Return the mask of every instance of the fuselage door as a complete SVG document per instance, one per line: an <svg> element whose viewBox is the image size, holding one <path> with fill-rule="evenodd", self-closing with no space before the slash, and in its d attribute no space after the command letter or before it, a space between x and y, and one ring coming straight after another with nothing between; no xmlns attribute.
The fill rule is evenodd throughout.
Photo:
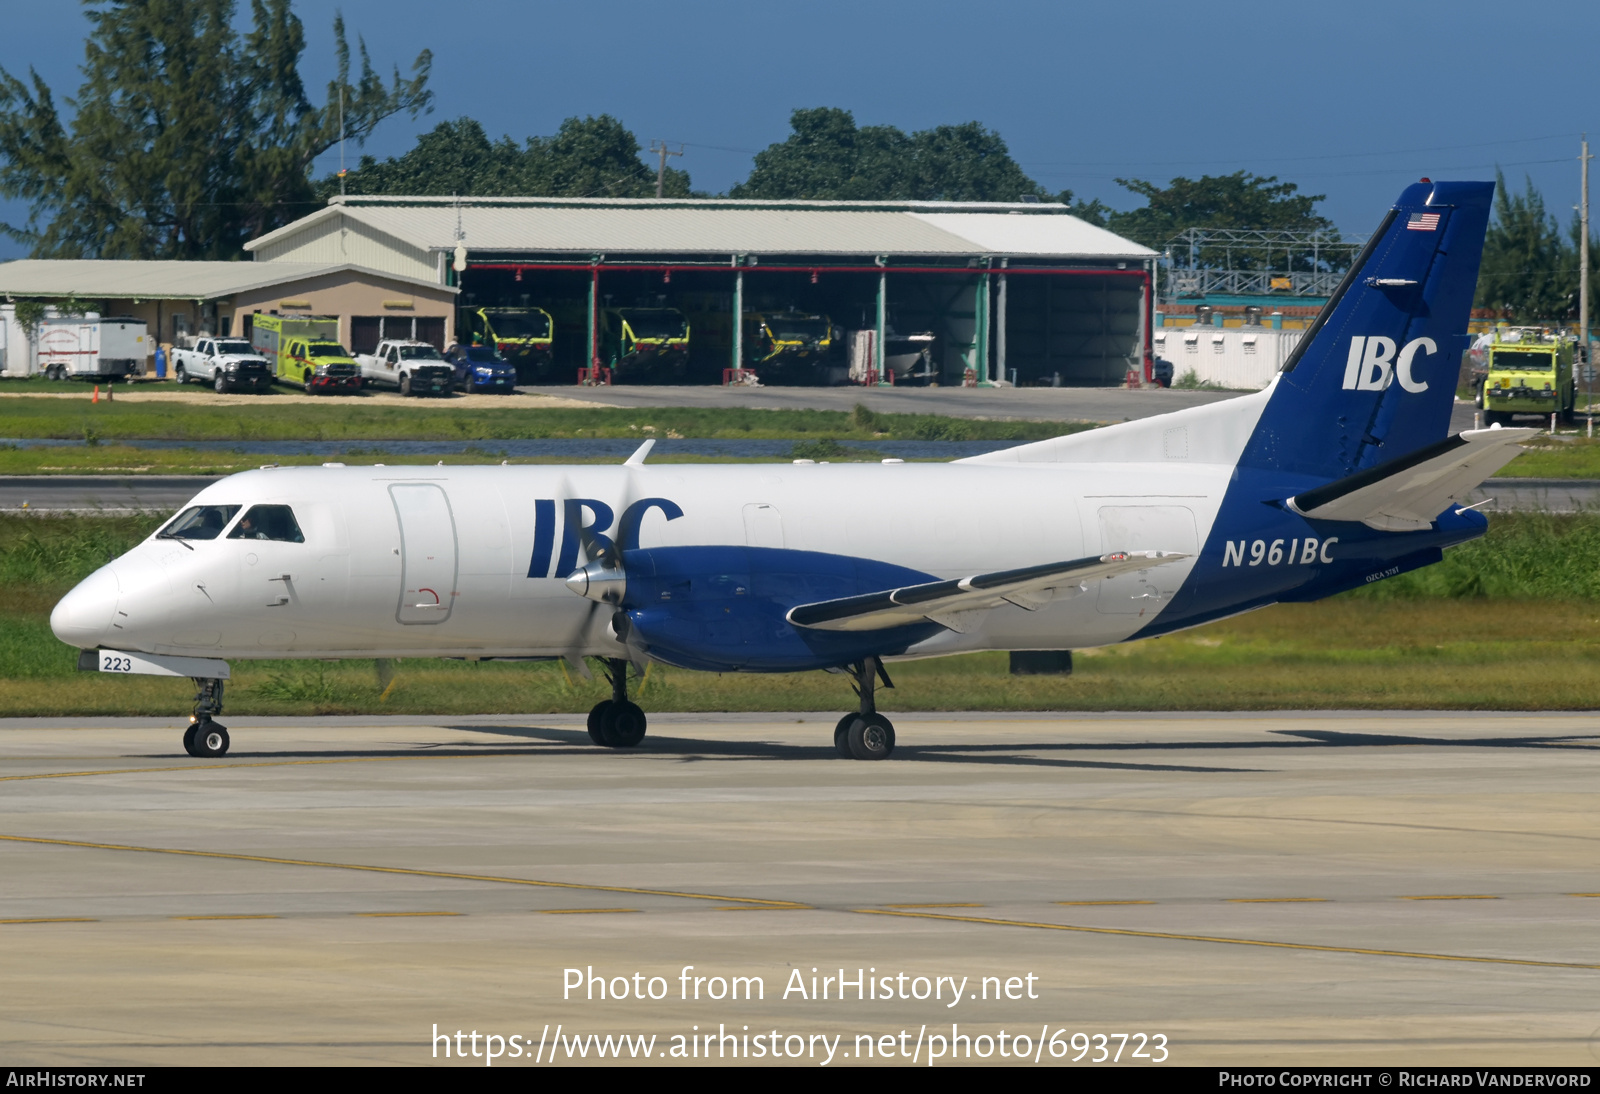
<svg viewBox="0 0 1600 1094"><path fill-rule="evenodd" d="M746 534L746 544L751 547L780 548L785 546L782 516L776 506L766 503L750 503L743 506L743 517Z"/></svg>
<svg viewBox="0 0 1600 1094"><path fill-rule="evenodd" d="M406 625L440 624L449 618L455 597L458 567L456 529L450 504L442 488L432 483L392 484L389 489L401 532L402 587L395 619Z"/></svg>
<svg viewBox="0 0 1600 1094"><path fill-rule="evenodd" d="M1101 552L1162 550L1194 555L1199 549L1193 510L1183 505L1135 505L1101 506L1098 511L1101 537ZM1173 598L1185 572L1171 566L1158 566L1146 571L1122 575L1098 582L1097 610L1103 614L1152 615Z"/></svg>

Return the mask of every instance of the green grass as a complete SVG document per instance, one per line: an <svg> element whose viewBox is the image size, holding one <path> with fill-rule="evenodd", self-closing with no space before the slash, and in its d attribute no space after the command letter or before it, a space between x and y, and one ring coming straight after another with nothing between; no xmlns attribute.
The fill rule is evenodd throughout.
<svg viewBox="0 0 1600 1094"><path fill-rule="evenodd" d="M1152 641L1078 652L1071 677L1011 677L1004 654L980 654L890 666L898 687L879 696L886 711L1001 710L1510 709L1592 709L1600 706L1600 538L1600 516L1492 516L1489 536L1453 550L1436 566L1315 604L1283 605ZM113 677L75 672L75 651L56 641L48 628L49 610L65 589L153 529L152 518L0 517L0 586L8 594L0 611L0 710L10 715L141 714L181 717L192 699L188 681L149 677ZM480 663L411 659L393 664L394 684L385 698L375 662L236 662L226 709L234 714L399 713L429 714L584 712L607 693L601 681L576 678L560 663ZM657 666L652 671L640 702L652 711L816 711L823 721L848 707L851 698L844 678L824 673L764 676L688 672Z"/></svg>
<svg viewBox="0 0 1600 1094"><path fill-rule="evenodd" d="M991 421L916 414L878 414L860 405L852 411L670 408L540 408L510 400L505 408L453 408L446 404L383 404L350 400L326 404L282 403L241 397L238 402L220 406L171 402L103 401L21 398L0 399L0 436L15 438L85 439L111 444L118 440L266 440L369 441L395 440L478 441L560 438L624 438L667 437L775 439L1038 440L1094 427L1086 422Z"/></svg>

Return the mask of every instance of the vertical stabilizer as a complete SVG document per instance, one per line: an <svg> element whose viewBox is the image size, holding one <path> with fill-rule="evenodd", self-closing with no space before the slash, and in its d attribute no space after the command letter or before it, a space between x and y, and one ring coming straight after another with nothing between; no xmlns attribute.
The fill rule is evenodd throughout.
<svg viewBox="0 0 1600 1094"><path fill-rule="evenodd" d="M1423 182L1406 188L1283 369L1240 461L1240 467L1328 478L1343 477L1412 452L1447 436L1493 191L1492 182Z"/></svg>

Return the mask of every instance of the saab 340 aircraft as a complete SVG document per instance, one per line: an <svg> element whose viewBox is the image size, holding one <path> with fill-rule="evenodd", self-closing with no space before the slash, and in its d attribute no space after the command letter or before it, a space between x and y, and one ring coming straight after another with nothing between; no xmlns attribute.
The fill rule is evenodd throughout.
<svg viewBox="0 0 1600 1094"><path fill-rule="evenodd" d="M217 481L144 543L89 576L55 607L50 624L90 671L191 676L200 688L184 747L196 757L225 755L230 736L217 721L230 658L414 658L601 660L614 694L590 712L589 735L603 747L632 748L645 737L646 714L627 697L627 681L649 662L717 672L843 671L853 678L860 706L837 722L838 754L865 760L890 756L895 729L873 704L885 662L975 651L1086 648L1151 637L1283 601L1310 601L1437 562L1446 548L1483 534L1487 520L1458 501L1511 458L1533 430L1498 428L1447 435L1493 184L1424 181L1405 190L1273 382L1260 393L943 464L646 465L647 443L621 466L263 468Z"/></svg>

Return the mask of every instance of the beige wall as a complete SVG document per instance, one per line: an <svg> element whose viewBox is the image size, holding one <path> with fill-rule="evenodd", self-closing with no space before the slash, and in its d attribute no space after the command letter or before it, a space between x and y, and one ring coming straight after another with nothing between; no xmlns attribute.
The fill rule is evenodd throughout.
<svg viewBox="0 0 1600 1094"><path fill-rule="evenodd" d="M252 312L267 314L338 316L340 341L349 348L351 341L351 320L352 316L440 317L444 319L446 344L453 340L457 294L452 289L392 281L346 271L235 294L230 307L236 316L232 330L237 334L241 329L240 315ZM307 302L307 307L287 307L285 301ZM410 306L397 306L396 301L408 301Z"/></svg>
<svg viewBox="0 0 1600 1094"><path fill-rule="evenodd" d="M335 264L349 263L388 273L435 282L440 276L437 255L390 236L342 213L304 228L255 251L254 256L257 262L290 261Z"/></svg>

